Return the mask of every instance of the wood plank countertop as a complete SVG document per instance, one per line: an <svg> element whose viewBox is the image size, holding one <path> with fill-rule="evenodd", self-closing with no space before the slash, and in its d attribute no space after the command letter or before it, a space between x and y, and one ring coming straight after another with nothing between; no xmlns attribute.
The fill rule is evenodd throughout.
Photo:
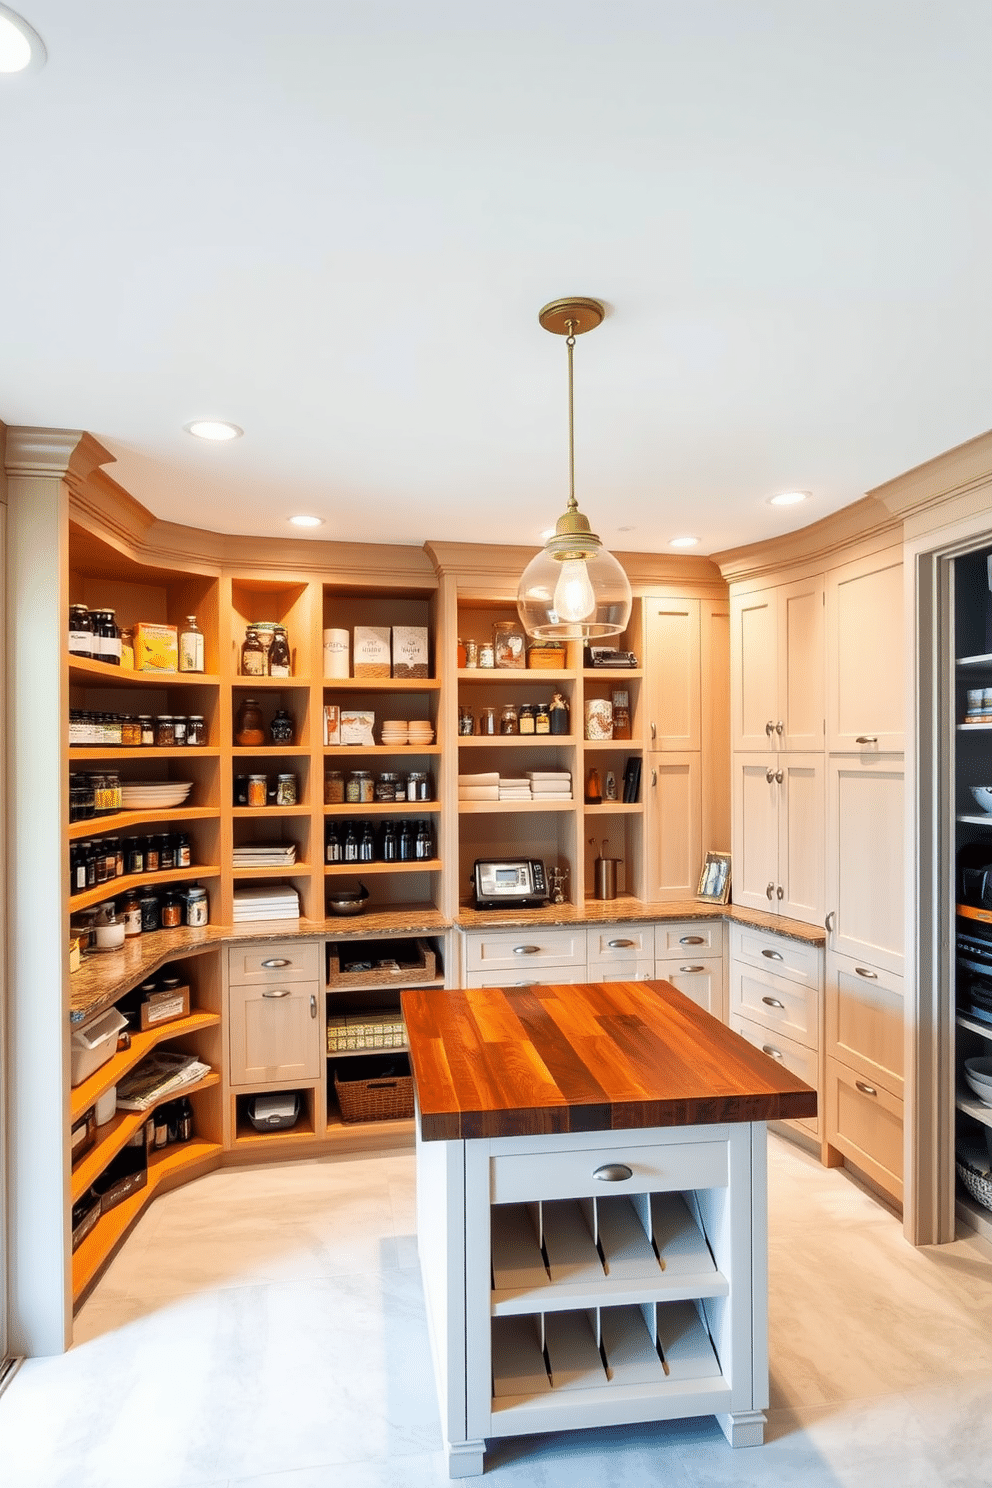
<svg viewBox="0 0 992 1488"><path fill-rule="evenodd" d="M455 990L406 990L401 994L418 1097L421 1135L425 1141L758 1121L815 1116L817 1093L664 981L615 982Z"/></svg>

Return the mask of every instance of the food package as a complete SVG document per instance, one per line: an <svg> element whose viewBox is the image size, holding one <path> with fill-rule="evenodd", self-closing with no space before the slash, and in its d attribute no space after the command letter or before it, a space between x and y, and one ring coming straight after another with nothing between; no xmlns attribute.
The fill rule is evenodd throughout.
<svg viewBox="0 0 992 1488"><path fill-rule="evenodd" d="M323 711L324 724L323 729L323 746L337 745L341 743L340 732L340 708L338 704L325 704Z"/></svg>
<svg viewBox="0 0 992 1488"><path fill-rule="evenodd" d="M389 678L391 674L391 650L390 627L383 627L355 625L354 630L353 657L353 673L356 678Z"/></svg>
<svg viewBox="0 0 992 1488"><path fill-rule="evenodd" d="M134 665L136 671L157 672L178 672L178 635L176 626L155 624L139 621L134 628Z"/></svg>
<svg viewBox="0 0 992 1488"><path fill-rule="evenodd" d="M374 745L373 730L375 719L375 711L340 709L340 745Z"/></svg>
<svg viewBox="0 0 992 1488"><path fill-rule="evenodd" d="M394 678L407 678L426 679L429 675L428 642L428 632L425 626L396 625L392 627L392 674Z"/></svg>

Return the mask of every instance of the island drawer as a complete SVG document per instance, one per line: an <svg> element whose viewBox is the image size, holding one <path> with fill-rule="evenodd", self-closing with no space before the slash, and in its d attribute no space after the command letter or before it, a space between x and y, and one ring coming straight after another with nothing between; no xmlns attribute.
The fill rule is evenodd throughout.
<svg viewBox="0 0 992 1488"><path fill-rule="evenodd" d="M814 1049L819 1047L819 996L816 988L799 985L781 976L733 962L731 966L730 985L730 1009L732 1014L746 1017Z"/></svg>
<svg viewBox="0 0 992 1488"><path fill-rule="evenodd" d="M739 925L732 925L731 930L732 959L788 979L815 990L819 989L821 977L821 952L818 947L771 933Z"/></svg>
<svg viewBox="0 0 992 1488"><path fill-rule="evenodd" d="M596 979L594 973L596 968L609 963L645 960L654 961L655 929L654 924L642 925L621 925L588 927L588 962L592 980Z"/></svg>
<svg viewBox="0 0 992 1488"><path fill-rule="evenodd" d="M291 941L228 947L228 968L230 984L240 986L264 983L318 980L321 976L321 946L317 943Z"/></svg>
<svg viewBox="0 0 992 1488"><path fill-rule="evenodd" d="M606 1197L612 1194L675 1191L726 1186L728 1181L727 1141L678 1142L654 1145L625 1144L621 1137L614 1146L491 1157L491 1203L506 1203L596 1196ZM630 1178L611 1177L610 1169L630 1169Z"/></svg>
<svg viewBox="0 0 992 1488"><path fill-rule="evenodd" d="M584 965L575 966L540 963L536 966L514 967L510 970L491 969L467 972L463 978L463 985L466 989L509 987L521 987L554 984L583 984L588 978Z"/></svg>
<svg viewBox="0 0 992 1488"><path fill-rule="evenodd" d="M723 921L690 921L658 923L655 930L655 954L658 959L694 959L699 956L723 955Z"/></svg>
<svg viewBox="0 0 992 1488"><path fill-rule="evenodd" d="M531 973L522 969L546 962L562 965L581 965L584 969L586 962L586 927L565 928L522 927L516 930L472 933L466 936L466 970L471 971L488 971L505 968L516 973L516 977L530 977Z"/></svg>

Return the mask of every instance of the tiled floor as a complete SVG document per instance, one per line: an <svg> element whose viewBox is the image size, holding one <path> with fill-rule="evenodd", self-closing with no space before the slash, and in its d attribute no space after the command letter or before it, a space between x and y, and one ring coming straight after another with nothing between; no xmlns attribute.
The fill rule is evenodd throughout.
<svg viewBox="0 0 992 1488"><path fill-rule="evenodd" d="M26 1362L0 1400L0 1485L9 1488L419 1488L447 1483L415 1252L413 1158L403 1155L216 1173L153 1203L81 1312L73 1349L64 1357ZM898 1223L839 1171L824 1171L785 1141L770 1139L772 1407L765 1447L733 1451L712 1419L497 1442L487 1457L487 1475L508 1488L689 1488L856 1485L869 1488L979 1488L992 1482L992 1249L975 1240L918 1252L904 1243Z"/></svg>

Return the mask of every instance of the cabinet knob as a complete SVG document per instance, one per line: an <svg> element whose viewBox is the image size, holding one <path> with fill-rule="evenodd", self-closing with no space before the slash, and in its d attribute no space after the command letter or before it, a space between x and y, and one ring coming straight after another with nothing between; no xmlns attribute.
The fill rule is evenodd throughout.
<svg viewBox="0 0 992 1488"><path fill-rule="evenodd" d="M782 784L784 779L784 775L783 770L779 769L775 771L774 778L777 784Z"/></svg>
<svg viewBox="0 0 992 1488"><path fill-rule="evenodd" d="M775 889L774 881L769 881L766 887L766 897L770 902L773 898Z"/></svg>
<svg viewBox="0 0 992 1488"><path fill-rule="evenodd" d="M767 996L762 996L762 1003L778 1010L784 1010L784 1004L779 1000L773 997Z"/></svg>
<svg viewBox="0 0 992 1488"><path fill-rule="evenodd" d="M767 948L761 950L762 956L768 959L783 961L784 959L783 955L776 950Z"/></svg>
<svg viewBox="0 0 992 1488"><path fill-rule="evenodd" d="M776 772L770 765L766 770L766 782L770 784L774 782L776 778Z"/></svg>
<svg viewBox="0 0 992 1488"><path fill-rule="evenodd" d="M316 1019L317 1015L317 1007L315 994L310 994L310 1014L312 1019Z"/></svg>
<svg viewBox="0 0 992 1488"><path fill-rule="evenodd" d="M872 1097L877 1097L877 1090L867 1083L856 1079L855 1084L857 1089L861 1092Z"/></svg>
<svg viewBox="0 0 992 1488"><path fill-rule="evenodd" d="M868 744L877 744L878 740L878 736L874 735L860 735L856 737L856 742L863 745Z"/></svg>
<svg viewBox="0 0 992 1488"><path fill-rule="evenodd" d="M656 787L657 781L657 770L653 768L651 772L651 784L653 788Z"/></svg>
<svg viewBox="0 0 992 1488"><path fill-rule="evenodd" d="M771 737L775 730L775 725L773 720L767 720L765 727L766 736Z"/></svg>
<svg viewBox="0 0 992 1488"><path fill-rule="evenodd" d="M678 969L680 973L692 974L704 972L705 968L704 965L700 964L694 965L684 965L679 967Z"/></svg>
<svg viewBox="0 0 992 1488"><path fill-rule="evenodd" d="M537 945L529 944L526 944L513 947L513 954L518 955L526 955L539 953L541 948Z"/></svg>
<svg viewBox="0 0 992 1488"><path fill-rule="evenodd" d="M632 1169L624 1163L608 1163L594 1170L593 1177L600 1181L609 1182L625 1181L633 1176Z"/></svg>
<svg viewBox="0 0 992 1488"><path fill-rule="evenodd" d="M289 958L274 958L261 961L261 967L268 969L274 969L283 968L288 966L292 963Z"/></svg>
<svg viewBox="0 0 992 1488"><path fill-rule="evenodd" d="M873 980L877 980L878 976L876 972L868 968L857 966L855 968L856 973L863 978Z"/></svg>
<svg viewBox="0 0 992 1488"><path fill-rule="evenodd" d="M657 736L657 731L656 724L653 720L650 724L650 733L652 741L656 740Z"/></svg>
<svg viewBox="0 0 992 1488"><path fill-rule="evenodd" d="M687 935L680 938L679 945L696 945L704 943L705 937L698 935Z"/></svg>
<svg viewBox="0 0 992 1488"><path fill-rule="evenodd" d="M784 886L778 885L776 889L776 897L780 902L784 897Z"/></svg>
<svg viewBox="0 0 992 1488"><path fill-rule="evenodd" d="M283 988L281 989L265 989L262 994L263 999L280 999L290 995L290 988Z"/></svg>
<svg viewBox="0 0 992 1488"><path fill-rule="evenodd" d="M784 720L778 720L775 725L775 731L780 738L784 732Z"/></svg>
<svg viewBox="0 0 992 1488"><path fill-rule="evenodd" d="M782 1053L773 1046L766 1044L762 1045L762 1052L771 1057L780 1061L783 1059Z"/></svg>
<svg viewBox="0 0 992 1488"><path fill-rule="evenodd" d="M630 948L635 946L635 941L631 939L620 938L618 939L611 939L608 943L608 948L614 949L625 948Z"/></svg>

